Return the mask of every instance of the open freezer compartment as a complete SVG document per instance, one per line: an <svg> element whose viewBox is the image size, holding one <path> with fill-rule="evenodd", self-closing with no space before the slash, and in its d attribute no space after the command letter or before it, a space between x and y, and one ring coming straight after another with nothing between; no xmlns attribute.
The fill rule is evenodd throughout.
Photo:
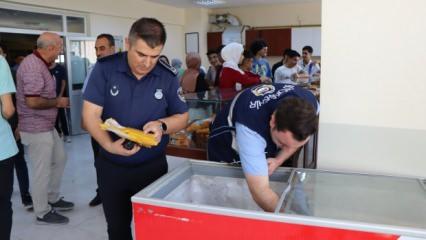
<svg viewBox="0 0 426 240"><path fill-rule="evenodd" d="M371 213L378 218L368 216L364 218L350 216L360 216L369 211L361 208L346 208L346 214L338 215L333 212L341 206L358 206L348 201L333 208L333 202L346 200L344 194L350 199L354 196L326 186L332 183L350 188L354 186L363 185L363 180L356 184L358 175L349 175L353 177L352 182L345 178L348 174L320 172L322 171L285 168L278 169L270 178L272 188L281 196L279 204L274 213L267 213L260 209L252 199L241 168L218 163L199 161L189 161L177 169L167 174L137 194L132 197L136 239L231 239L292 239L297 240L308 239L312 240L326 239L330 240L339 239L353 240L358 239L405 239L399 236L417 237L417 239L426 239L426 229L421 222L417 224L399 224L395 221L380 221L380 215L386 208ZM322 187L322 194L331 191L328 205L319 201L317 189ZM340 174L344 177L331 178L326 181L316 181L321 179L322 174ZM421 206L423 193L416 194L416 206ZM425 218L419 217L412 222L421 221ZM402 179L389 177L399 183ZM411 211L402 219L410 218ZM424 190L418 180L416 185ZM405 184L401 187L410 190ZM423 195L423 204L426 199L426 195ZM355 187L352 192L360 191ZM383 215L387 218L394 215ZM379 183L376 190L381 189ZM362 194L371 194L364 191ZM408 185L414 182L409 181ZM372 179L364 180L368 182Z"/></svg>
<svg viewBox="0 0 426 240"><path fill-rule="evenodd" d="M426 191L423 187L420 179L396 177L361 174L354 174L330 172L304 169L298 169L295 173L291 181L291 189L279 211L284 213L323 218L356 221L366 223L377 224L426 230Z"/></svg>

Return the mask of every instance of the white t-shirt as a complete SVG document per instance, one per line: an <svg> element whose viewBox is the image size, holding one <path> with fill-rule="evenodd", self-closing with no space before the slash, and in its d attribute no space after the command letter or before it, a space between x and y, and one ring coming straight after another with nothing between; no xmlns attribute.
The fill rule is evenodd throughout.
<svg viewBox="0 0 426 240"><path fill-rule="evenodd" d="M289 68L288 67L284 65L276 69L274 77L275 79L275 83L279 83L296 84L292 76L302 70L304 70L298 65L293 66L295 67Z"/></svg>

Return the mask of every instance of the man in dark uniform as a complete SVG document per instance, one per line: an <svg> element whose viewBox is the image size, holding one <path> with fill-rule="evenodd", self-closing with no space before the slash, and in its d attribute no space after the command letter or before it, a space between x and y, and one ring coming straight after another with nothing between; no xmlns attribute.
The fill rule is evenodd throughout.
<svg viewBox="0 0 426 240"><path fill-rule="evenodd" d="M158 60L166 40L166 34L163 24L156 19L148 18L141 18L132 25L126 44L128 51L99 59L91 74L87 87L84 93L83 114L83 121L88 131L101 147L95 164L97 169L99 189L107 222L109 239L125 240L132 239L131 228L132 211L130 197L166 173L168 169L165 153L165 149L169 139L167 135L180 130L185 127L188 120L187 106L183 98L179 97L179 88L175 70L168 65ZM159 142L158 146L150 148L142 148L135 145L129 150L123 147L124 139L119 138L100 129L100 123L109 118L113 118L124 126L142 129L146 132L153 132Z"/></svg>
<svg viewBox="0 0 426 240"><path fill-rule="evenodd" d="M208 143L208 154L209 160L227 162L241 162L242 167L252 196L258 205L266 211L273 212L280 197L269 187L269 176L287 159L309 140L310 135L317 131L318 123L318 102L312 93L294 85L274 84L272 85L260 85L244 90L237 95L229 106L225 107L217 116L213 123Z"/></svg>

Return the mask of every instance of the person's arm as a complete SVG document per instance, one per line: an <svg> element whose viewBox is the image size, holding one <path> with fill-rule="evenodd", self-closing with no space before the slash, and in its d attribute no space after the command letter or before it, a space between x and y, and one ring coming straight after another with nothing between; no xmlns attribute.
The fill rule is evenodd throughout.
<svg viewBox="0 0 426 240"><path fill-rule="evenodd" d="M267 161L266 160L264 151L266 146L266 141L258 134L240 123L236 123L236 139L239 150L239 154L242 166L251 195L255 202L264 210L270 212L274 211L279 199L278 195L270 188L269 182Z"/></svg>
<svg viewBox="0 0 426 240"><path fill-rule="evenodd" d="M273 77L272 74L271 68L268 61L265 59L266 64L267 72L266 74L268 78L272 78Z"/></svg>
<svg viewBox="0 0 426 240"><path fill-rule="evenodd" d="M269 184L269 180L268 176L254 176L249 174L245 174L249 189L255 202L265 211L270 212L274 212L275 209L278 203L279 199L278 195L270 188Z"/></svg>
<svg viewBox="0 0 426 240"><path fill-rule="evenodd" d="M256 75L254 74L250 76L249 74L240 74L240 78L239 76L236 80L236 82L241 83L243 87L247 87L261 83L261 80L259 75Z"/></svg>
<svg viewBox="0 0 426 240"><path fill-rule="evenodd" d="M63 97L64 95L66 84L66 80L62 80L61 83L61 87L60 92L58 96L59 97Z"/></svg>
<svg viewBox="0 0 426 240"><path fill-rule="evenodd" d="M52 99L48 99L43 97L37 96L27 96L26 95L25 100L26 105L30 108L37 109L41 109L60 108L64 108L69 106L69 99L67 98L61 97Z"/></svg>
<svg viewBox="0 0 426 240"><path fill-rule="evenodd" d="M143 127L144 132L149 133L147 132L152 132L157 140L158 141L160 141L163 134L171 134L177 132L186 127L186 126L188 122L189 115L187 112L180 114L175 114L171 116L164 118L159 119L156 121L151 121L145 124ZM165 123L167 127L167 131L163 132L161 127L162 123L163 122Z"/></svg>
<svg viewBox="0 0 426 240"><path fill-rule="evenodd" d="M82 120L86 129L95 140L107 151L114 154L125 156L130 156L134 154L140 150L139 145L135 144L135 146L130 150L125 149L121 144L126 140L120 139L114 142L111 138L108 133L100 128L100 124L102 123L101 115L102 116L103 107L97 105L86 100L84 100L83 105L82 116Z"/></svg>
<svg viewBox="0 0 426 240"><path fill-rule="evenodd" d="M0 55L0 107L1 111L0 114L6 119L8 119L12 117L15 112L15 108L13 102L11 94L15 92L16 91L9 66L6 60Z"/></svg>
<svg viewBox="0 0 426 240"><path fill-rule="evenodd" d="M1 113L4 118L7 119L11 118L14 114L15 112L15 108L13 104L12 98L10 93L8 93L0 96L0 99Z"/></svg>
<svg viewBox="0 0 426 240"><path fill-rule="evenodd" d="M280 166L291 156L300 148L288 148L288 147L280 150L280 151L275 158L269 158L267 159L268 163L268 174L270 175ZM310 137L306 138L308 139L305 139L302 145L302 146L308 141Z"/></svg>

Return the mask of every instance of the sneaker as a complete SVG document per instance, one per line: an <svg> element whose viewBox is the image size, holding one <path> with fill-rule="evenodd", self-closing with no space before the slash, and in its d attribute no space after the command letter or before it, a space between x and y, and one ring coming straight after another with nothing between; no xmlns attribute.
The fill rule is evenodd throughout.
<svg viewBox="0 0 426 240"><path fill-rule="evenodd" d="M69 211L73 209L74 207L74 203L63 200L63 197L61 197L57 202L53 203L49 203L53 209L57 210L58 211Z"/></svg>
<svg viewBox="0 0 426 240"><path fill-rule="evenodd" d="M26 194L22 196L22 202L23 204L25 209L29 211L32 211L33 209L33 202L30 194Z"/></svg>
<svg viewBox="0 0 426 240"><path fill-rule="evenodd" d="M69 221L70 220L66 217L62 215L57 213L53 208L51 211L46 214L41 218L37 217L36 219L36 223L41 225L50 224L67 224Z"/></svg>
<svg viewBox="0 0 426 240"><path fill-rule="evenodd" d="M63 142L69 143L73 142L72 141L70 136L64 136L63 140L65 141Z"/></svg>
<svg viewBox="0 0 426 240"><path fill-rule="evenodd" d="M93 207L96 206L100 205L102 202L101 198L98 192L95 197L90 201L89 206Z"/></svg>

